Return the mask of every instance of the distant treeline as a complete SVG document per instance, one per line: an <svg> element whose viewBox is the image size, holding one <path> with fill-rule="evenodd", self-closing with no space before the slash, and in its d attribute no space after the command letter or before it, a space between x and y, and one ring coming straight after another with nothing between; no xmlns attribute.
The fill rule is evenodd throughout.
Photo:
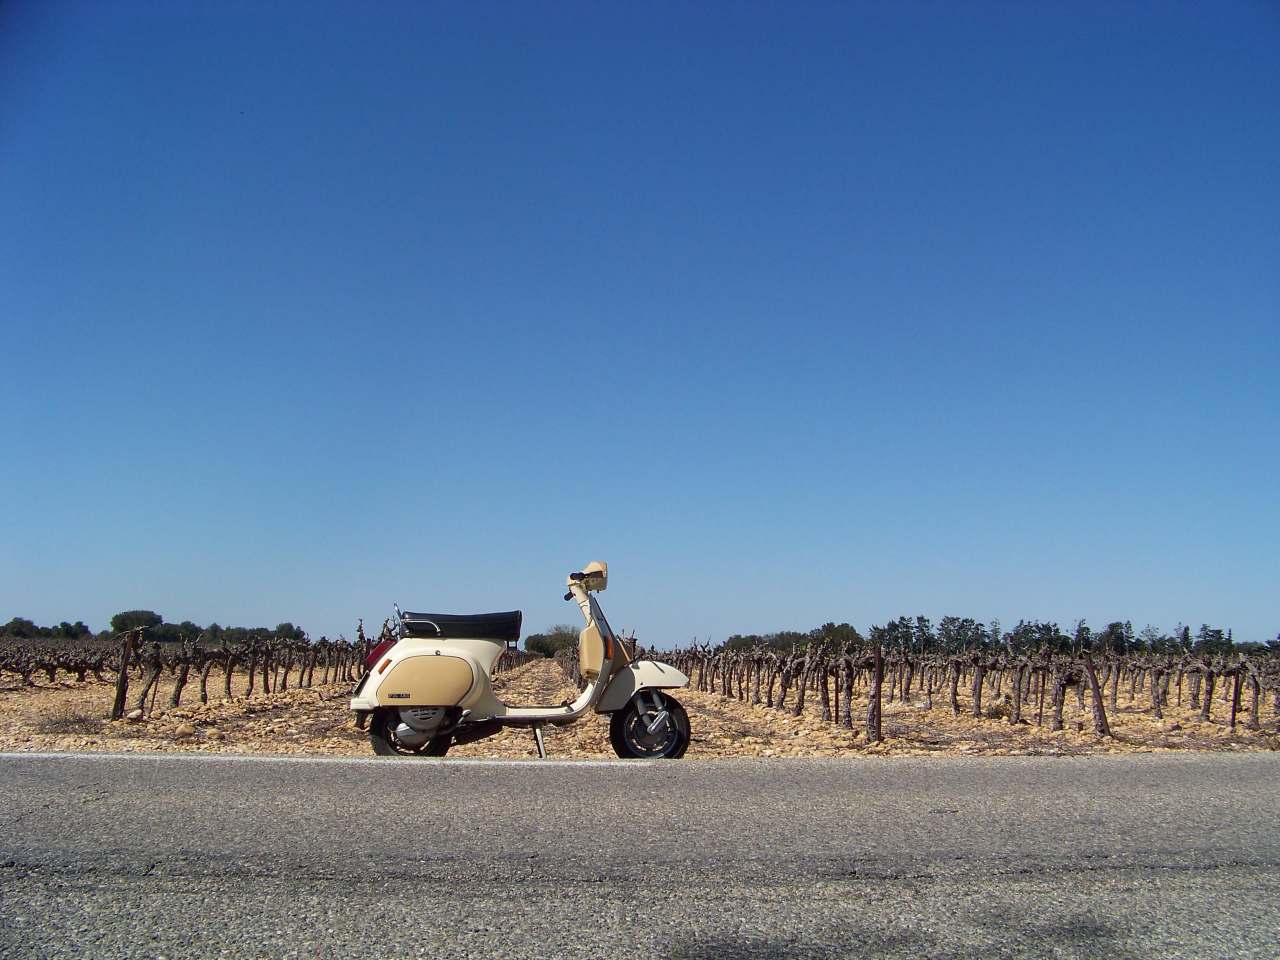
<svg viewBox="0 0 1280 960"><path fill-rule="evenodd" d="M280 623L275 627L223 627L215 622L205 627L188 620L177 623L165 622L161 614L148 610L131 610L118 613L111 618L110 629L96 633L80 620L73 623L63 621L55 626L39 626L27 618L15 617L0 627L0 641L54 642L103 640L132 629L145 628L147 642L171 643L192 642L220 645L225 641L229 646L274 640L304 642L309 639L305 630L289 622Z"/></svg>
<svg viewBox="0 0 1280 960"><path fill-rule="evenodd" d="M1280 636L1265 642L1234 640L1232 631L1204 624L1195 632L1181 623L1168 633L1149 625L1137 633L1129 621L1116 621L1097 631L1081 619L1067 633L1057 623L1023 620L1010 630L1003 630L999 620L986 624L971 618L945 616L935 625L926 616L904 617L871 627L865 636L851 624L829 622L809 632L787 631L765 634L732 635L720 646L727 651L768 648L781 651L804 648L812 644L834 644L842 648L876 642L885 648L917 653L975 651L1003 651L1018 654L1040 651L1075 655L1106 650L1118 654L1207 654L1280 652Z"/></svg>
<svg viewBox="0 0 1280 960"><path fill-rule="evenodd" d="M780 652L805 649L812 645L851 648L878 642L884 649L923 654L996 651L1022 655L1035 651L1075 655L1104 651L1122 655L1148 653L1162 655L1280 652L1280 636L1267 642L1235 641L1231 630L1203 624L1195 631L1181 623L1168 633L1149 625L1137 633L1130 621L1115 621L1100 629L1093 629L1083 620L1076 621L1068 633L1053 622L1023 620L1007 631L996 621L985 624L972 618L945 616L935 625L928 617L900 617L883 625L872 625L865 634L851 624L830 622L810 631L784 631L762 634L734 634L721 644L705 643L697 646L729 652L768 649ZM548 657L576 646L578 631L563 623L524 638L526 651Z"/></svg>
<svg viewBox="0 0 1280 960"><path fill-rule="evenodd" d="M1004 630L998 620L985 624L972 618L945 616L935 626L928 617L900 617L883 625L872 625L865 634L851 624L829 622L813 630L733 635L715 648L733 651L767 648L783 652L819 644L849 647L878 642L884 648L916 653L998 650L1016 654L1038 651L1067 654L1106 651L1122 654L1149 653L1163 655L1280 652L1280 635L1265 642L1235 640L1231 630L1203 624L1195 631L1181 623L1168 633L1150 625L1137 632L1130 621L1114 621L1096 630L1080 619L1066 632L1053 622L1021 620L1011 630ZM204 627L189 620L171 624L153 610L129 610L112 616L109 629L96 633L80 620L44 627L19 616L0 626L0 640L61 642L83 640L103 640L135 628L146 627L146 642L174 643L199 641L203 645L243 645L276 640L299 643L311 640L305 630L288 621L270 627L223 627L215 622ZM560 624L524 638L526 651L552 658L559 650L576 647L578 632L572 625Z"/></svg>

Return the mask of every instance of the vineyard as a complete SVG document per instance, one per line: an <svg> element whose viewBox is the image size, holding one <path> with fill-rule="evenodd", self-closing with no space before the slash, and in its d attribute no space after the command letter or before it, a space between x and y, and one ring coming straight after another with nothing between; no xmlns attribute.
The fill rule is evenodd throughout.
<svg viewBox="0 0 1280 960"><path fill-rule="evenodd" d="M1014 726L1026 722L1045 726L1047 705L1049 730L1064 730L1067 697L1073 694L1080 712L1088 711L1092 732L1099 737L1113 736L1107 712L1118 713L1122 686L1127 691L1126 704L1132 708L1143 691L1151 717L1162 720L1171 700L1180 708L1185 699L1206 723L1214 717L1216 691L1229 730L1235 731L1243 708L1247 730L1260 730L1264 697L1272 696L1273 715L1280 714L1280 655L1272 651L1252 656L1232 653L1171 655L1100 653L1055 653L1047 646L1024 654L970 650L949 654L911 651L903 644L886 653L879 643L840 650L820 642L784 655L757 648L738 653L692 649L667 657L695 680L696 689L801 715L810 696L817 696L822 720L853 730L855 723L855 692L861 689L867 705L864 728L868 743L883 740L883 704L908 701L914 692L926 712L940 706L957 717L962 711L959 693L962 686L969 692L966 708L974 718L1001 719Z"/></svg>
<svg viewBox="0 0 1280 960"><path fill-rule="evenodd" d="M289 690L291 675L295 689L354 683L362 672L364 659L372 645L359 622L354 642L344 640L312 642L281 637L255 639L248 643L208 645L196 637L175 642L146 641L144 628L128 630L113 639L36 640L16 641L7 637L0 647L0 672L18 676L21 687L32 688L34 676L43 676L48 684L54 684L59 673L73 675L77 683L85 683L90 672L99 683L107 682L103 672L110 672L115 693L108 718L116 721L129 714L133 720L155 713L162 675L173 677L164 706L171 709L180 707L185 692L197 697L202 705L210 702L210 679L225 701L235 695L246 697ZM504 670L528 658L528 654L511 650L502 657L497 669ZM242 684L232 683L238 671ZM384 622L384 635L390 622Z"/></svg>
<svg viewBox="0 0 1280 960"><path fill-rule="evenodd" d="M926 621L902 619L863 638L843 624L798 637L767 637L653 653L691 676L690 688L679 694L694 722L693 756L802 756L868 753L1080 753L1170 749L1280 749L1280 653L1273 647L1239 648L1212 631L1141 644L1121 633L1061 635L1055 628L1022 624L997 646L969 621L945 622L935 635ZM369 749L351 723L345 700L372 643L359 626L354 641L310 643L284 637L211 645L197 638L158 643L138 628L110 638L6 640L0 650L0 739L7 749L208 749L363 754ZM557 701L580 687L574 651L564 648L552 660L513 650L500 659L495 686L509 703ZM608 755L605 722L593 717L549 735L555 756ZM506 731L491 740L456 748L457 756L524 756L533 750L522 731Z"/></svg>

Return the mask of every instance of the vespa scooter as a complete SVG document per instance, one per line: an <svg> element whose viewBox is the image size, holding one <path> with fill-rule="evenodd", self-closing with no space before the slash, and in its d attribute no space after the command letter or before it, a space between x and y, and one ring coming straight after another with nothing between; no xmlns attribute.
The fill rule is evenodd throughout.
<svg viewBox="0 0 1280 960"><path fill-rule="evenodd" d="M566 725L591 712L610 715L610 740L615 753L622 758L675 759L684 755L690 740L690 726L686 710L666 691L687 686L689 678L670 665L650 660L633 661L612 631L594 595L608 587L607 564L597 561L568 576L565 600L576 601L586 622L578 638L579 671L587 686L576 699L553 706L509 706L495 697L491 681L494 666L508 645L519 640L522 612L458 615L397 612L395 635L379 643L366 658L366 671L355 688L350 705L359 728L367 730L375 754L441 758L453 744L468 743L494 735L506 726L531 728L539 757L547 757L542 727Z"/></svg>

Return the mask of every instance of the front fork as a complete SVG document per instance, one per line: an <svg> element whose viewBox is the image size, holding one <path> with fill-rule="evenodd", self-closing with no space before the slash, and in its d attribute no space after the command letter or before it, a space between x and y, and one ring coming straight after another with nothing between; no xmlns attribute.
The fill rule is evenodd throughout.
<svg viewBox="0 0 1280 960"><path fill-rule="evenodd" d="M669 712L663 705L662 696L656 688L640 691L638 695L643 705L643 698L647 695L650 699L651 708L654 715L652 720L646 726L646 731L650 736L655 735L666 726L669 718Z"/></svg>

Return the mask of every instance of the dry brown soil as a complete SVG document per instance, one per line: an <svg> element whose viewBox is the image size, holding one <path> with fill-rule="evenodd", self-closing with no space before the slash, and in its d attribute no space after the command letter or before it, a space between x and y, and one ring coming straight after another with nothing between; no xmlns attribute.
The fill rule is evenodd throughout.
<svg viewBox="0 0 1280 960"><path fill-rule="evenodd" d="M1261 731L1246 731L1244 713L1234 734L1226 727L1227 703L1215 699L1212 720L1203 723L1187 706L1168 706L1165 721L1153 720L1140 703L1129 706L1126 688L1120 691L1119 710L1110 716L1115 739L1093 737L1091 712L1080 710L1074 693L1067 695L1066 730L1055 733L1036 725L1035 704L1023 712L1029 723L1014 726L1000 718L953 717L942 696L935 696L931 711L914 692L909 702L884 703L884 742L868 745L861 731L867 702L856 700L853 732L821 720L817 696L811 695L801 716L690 689L676 693L690 715L694 738L687 755L692 758L756 756L810 757L872 754L915 755L930 753L957 755L1043 754L1052 755L1199 749L1232 750L1280 750L1280 723L1270 702L1264 707ZM103 720L112 698L111 684L60 682L24 688L13 676L0 677L0 751L128 751L163 750L324 755L373 755L364 734L353 727L346 684L243 697L244 677L236 677L233 700L221 700L221 676L217 676L217 698L200 705L196 688L188 685L181 708L165 710L171 688L169 677L162 680L154 714L138 722ZM557 664L539 660L499 677L495 685L507 703L556 703L577 693ZM607 718L593 715L570 726L547 730L548 751L554 757L586 758L611 756ZM452 749L450 757L535 757L532 735L526 730L507 730L486 740ZM972 703L962 693L962 709L967 713Z"/></svg>

